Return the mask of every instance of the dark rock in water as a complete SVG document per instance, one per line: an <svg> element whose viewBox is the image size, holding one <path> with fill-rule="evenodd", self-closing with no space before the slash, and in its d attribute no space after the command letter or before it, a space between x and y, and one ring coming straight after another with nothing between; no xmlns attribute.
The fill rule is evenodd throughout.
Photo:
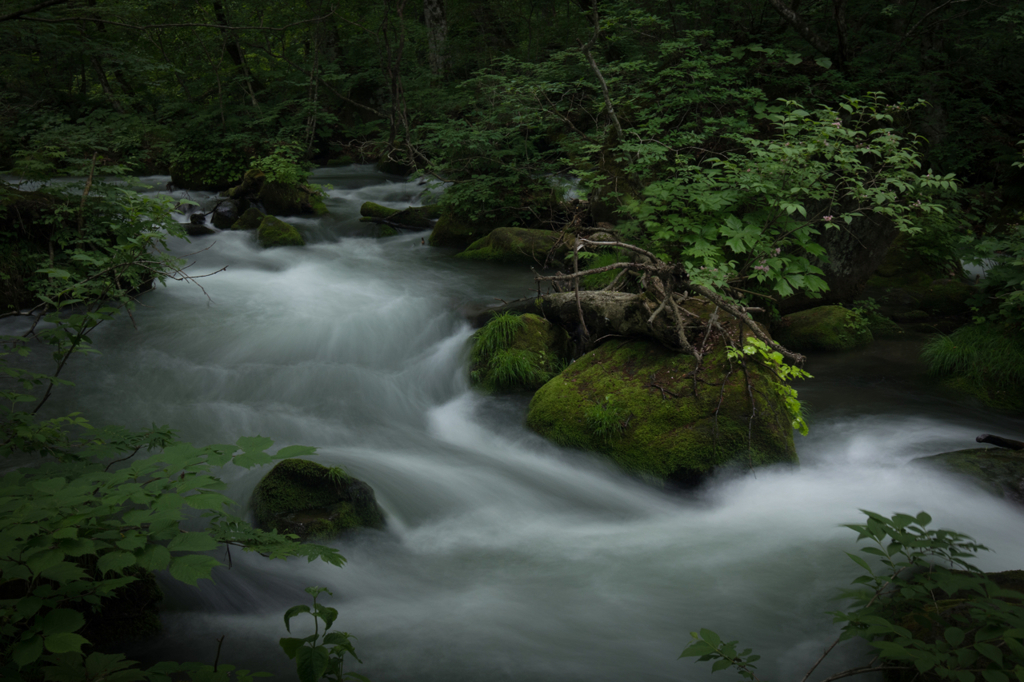
<svg viewBox="0 0 1024 682"><path fill-rule="evenodd" d="M543 264L547 259L548 254L554 251L554 257L559 258L567 252L568 248L564 243L560 243L562 236L560 232L544 230L508 227L502 227L496 229L484 237L474 242L464 251L458 254L457 258L505 263L520 263L530 265Z"/></svg>
<svg viewBox="0 0 1024 682"><path fill-rule="evenodd" d="M913 462L935 466L957 473L968 475L987 489L1002 497L1024 504L1024 452L998 448L977 448L957 451L914 459Z"/></svg>
<svg viewBox="0 0 1024 682"><path fill-rule="evenodd" d="M364 482L349 475L338 467L328 467L306 460L288 459L280 462L260 481L253 493L252 503L259 526L283 533L294 533L303 538L327 539L349 530L360 528L384 529L385 525L384 515L376 501L372 488Z"/></svg>
<svg viewBox="0 0 1024 682"><path fill-rule="evenodd" d="M866 345L873 341L872 333L854 312L838 305L827 305L785 315L778 324L773 326L773 335L776 341L787 348L796 352L831 351L843 351Z"/></svg>
<svg viewBox="0 0 1024 682"><path fill-rule="evenodd" d="M301 235L295 227L271 215L266 215L262 220L257 230L257 239L260 245L266 248L278 246L304 246L305 242Z"/></svg>
<svg viewBox="0 0 1024 682"><path fill-rule="evenodd" d="M185 226L186 233L190 236L202 236L214 234L215 230L206 225L206 215L200 212L196 212L190 215L189 221Z"/></svg>
<svg viewBox="0 0 1024 682"><path fill-rule="evenodd" d="M254 207L250 207L240 216L236 222L232 224L231 229L236 230L257 230L266 215Z"/></svg>
<svg viewBox="0 0 1024 682"><path fill-rule="evenodd" d="M439 214L439 208L435 205L431 205L415 207L409 207L405 209L394 209L371 202L364 202L360 208L361 222L375 222L394 228L403 228L415 230L431 230Z"/></svg>
<svg viewBox="0 0 1024 682"><path fill-rule="evenodd" d="M400 212L400 209L389 208L376 203L367 201L362 204L360 208L360 215L364 217L382 219L388 219Z"/></svg>
<svg viewBox="0 0 1024 682"><path fill-rule="evenodd" d="M232 200L226 200L219 203L214 210L211 217L214 226L223 230L230 229L239 217L239 207L238 203Z"/></svg>

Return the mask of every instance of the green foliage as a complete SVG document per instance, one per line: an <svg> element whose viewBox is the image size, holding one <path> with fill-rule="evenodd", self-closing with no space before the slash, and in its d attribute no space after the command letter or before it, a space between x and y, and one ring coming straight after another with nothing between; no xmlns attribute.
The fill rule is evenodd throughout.
<svg viewBox="0 0 1024 682"><path fill-rule="evenodd" d="M474 334L474 353L476 357L493 354L510 347L514 340L517 332L525 328L526 324L521 316L507 312L498 314L491 318L486 325Z"/></svg>
<svg viewBox="0 0 1024 682"><path fill-rule="evenodd" d="M845 229L857 219L872 214L886 217L901 231L917 233L916 216L944 210L941 205L929 199L933 191L956 189L952 176L919 175L919 153L891 126L897 105L889 105L875 92L864 101L847 97L838 109L823 106L810 113L791 101L778 106L756 105L757 117L770 127L772 134L766 137L732 136L744 151L718 155L705 162L678 164L672 177L651 183L630 209L643 233L649 234L661 250L685 263L694 280L719 289L730 284L767 289L784 297L800 291L814 297L826 289L821 270L815 262L826 254L815 238L824 230Z"/></svg>
<svg viewBox="0 0 1024 682"><path fill-rule="evenodd" d="M990 402L1007 404L1007 396L1014 399L1024 381L1024 346L1019 335L998 325L988 324L973 324L959 328L949 335L936 335L927 342L922 350L922 356L933 374L947 379L962 380L960 385Z"/></svg>
<svg viewBox="0 0 1024 682"><path fill-rule="evenodd" d="M867 665L846 671L838 676L886 670L943 680L1001 682L1024 677L1024 594L1003 588L969 562L979 550L987 549L968 536L949 530L928 530L931 519L924 511L914 516L899 513L886 517L866 510L867 523L845 526L857 532L859 540L868 540L871 545L860 550L869 557L846 553L865 572L853 581L854 588L842 592L851 601L850 610L833 612L834 622L844 624L838 641L856 638L866 640L878 656ZM691 633L693 641L680 657L695 657L700 661L714 661L713 671L734 668L744 679L757 680L752 663L758 659L748 649L737 654L735 642L723 643L717 633L704 629Z"/></svg>
<svg viewBox="0 0 1024 682"><path fill-rule="evenodd" d="M296 185L304 183L309 178L309 173L303 161L302 156L303 151L299 145L293 142L288 142L277 145L268 155L252 160L252 167L261 171L265 174L267 182L278 182L289 185Z"/></svg>
<svg viewBox="0 0 1024 682"><path fill-rule="evenodd" d="M621 435L628 426L630 417L622 408L613 404L612 395L605 395L603 402L594 405L585 411L584 416L587 426L599 440L606 443Z"/></svg>
<svg viewBox="0 0 1024 682"><path fill-rule="evenodd" d="M773 350L765 343L754 337L747 337L741 350L730 346L726 348L727 357L732 360L748 357L769 370L775 379L771 383L778 396L783 400L793 428L804 436L808 434L809 428L804 418L797 391L789 385L792 380L814 378L801 368L786 363L781 353Z"/></svg>
<svg viewBox="0 0 1024 682"><path fill-rule="evenodd" d="M351 642L354 637L344 632L328 632L338 617L338 610L317 603L318 596L324 593L334 596L328 589L321 587L307 587L306 592L312 596L313 606L301 605L292 606L284 615L285 626L290 634L290 620L299 614L310 614L314 620L314 633L304 638L287 637L279 640L280 645L289 658L296 661L297 671L300 682L317 682L321 679L326 679L332 682L341 682L346 679L367 680L365 676L352 672L344 673L344 658L347 654L360 661ZM320 633L320 624L323 620L323 634Z"/></svg>
<svg viewBox="0 0 1024 682"><path fill-rule="evenodd" d="M511 313L501 313L496 315L472 337L473 344L472 359L474 367L470 377L487 390L513 390L525 387L536 387L546 382L564 367L562 360L554 355L552 349L532 346L528 348L516 346L517 335L528 330L528 324L525 317Z"/></svg>

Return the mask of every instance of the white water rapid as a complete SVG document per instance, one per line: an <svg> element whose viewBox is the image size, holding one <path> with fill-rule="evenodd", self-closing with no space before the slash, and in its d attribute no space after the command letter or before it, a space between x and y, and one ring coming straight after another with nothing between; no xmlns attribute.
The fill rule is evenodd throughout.
<svg viewBox="0 0 1024 682"><path fill-rule="evenodd" d="M830 599L859 572L843 551L856 551L855 534L839 524L861 522L860 508L887 513L929 511L938 525L968 533L995 550L978 559L984 570L1024 569L1024 514L970 484L908 463L913 457L971 447L980 432L1024 437L1024 425L931 393L907 343L879 343L863 352L810 360L808 370L819 377L798 387L810 407L811 436L797 439L802 466L718 479L694 494L666 494L624 475L594 455L554 447L524 428L526 399L482 396L468 389L465 309L528 295L533 286L529 272L452 260L452 251L421 246L422 232L374 240L357 220L359 204L368 199L399 208L417 200L421 187L359 167L318 171L315 181L333 184L325 218L288 218L311 242L307 247L260 250L249 233L227 231L173 246L181 254L197 250L193 274L228 268L202 281L209 299L195 286L172 282L142 297L133 323L123 314L92 337L101 354L78 358L68 377L76 382L52 407L82 409L96 423L171 424L184 439L200 445L259 434L284 444L314 445L325 465L339 465L371 484L388 516L388 529L334 542L349 561L345 568L232 554L235 563L197 591L164 579L163 636L133 651L136 656L213 662L219 636L226 635L220 661L293 679L294 669L278 648L286 608L306 601L304 586L328 586L341 616L335 627L353 634L363 664L350 667L377 682L711 680L710 665L677 660L692 631L705 626L762 654L759 670L764 680L798 680L838 632L825 612L842 606ZM243 507L263 471L224 470L232 495ZM861 660L855 646L836 656L829 669ZM300 617L292 630L306 634ZM160 188L168 178L147 179Z"/></svg>

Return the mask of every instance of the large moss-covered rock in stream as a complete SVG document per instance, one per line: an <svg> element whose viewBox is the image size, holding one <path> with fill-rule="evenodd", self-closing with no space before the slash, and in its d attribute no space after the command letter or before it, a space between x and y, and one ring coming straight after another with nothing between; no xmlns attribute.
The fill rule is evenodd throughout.
<svg viewBox="0 0 1024 682"><path fill-rule="evenodd" d="M260 245L266 248L278 246L304 246L305 242L301 235L295 227L271 215L266 215L262 220L257 230L257 239Z"/></svg>
<svg viewBox="0 0 1024 682"><path fill-rule="evenodd" d="M564 367L571 354L571 342L565 331L541 317L533 314L505 314L494 317L472 337L473 347L471 373L472 382L487 391L532 391L541 387Z"/></svg>
<svg viewBox="0 0 1024 682"><path fill-rule="evenodd" d="M743 467L797 462L791 421L766 369L748 362L746 372L736 363L730 364L723 346L706 354L699 368L693 357L651 342L610 340L583 356L536 392L530 404L527 421L529 427L557 444L605 453L627 471L683 485L695 484L718 467L733 465Z"/></svg>
<svg viewBox="0 0 1024 682"><path fill-rule="evenodd" d="M477 260L504 263L519 263L531 265L545 262L549 253L554 251L554 257L561 257L567 251L567 247L560 243L561 233L548 230L506 227L496 229L486 236L474 242L464 251L455 257L470 260Z"/></svg>
<svg viewBox="0 0 1024 682"><path fill-rule="evenodd" d="M501 216L472 220L449 211L443 211L433 228L428 240L429 245L437 247L452 247L465 248L474 242L484 237L497 227L506 222Z"/></svg>
<svg viewBox="0 0 1024 682"><path fill-rule="evenodd" d="M309 460L287 459L276 464L254 489L252 504L259 526L283 533L294 533L303 538L326 539L347 531L359 528L383 529L385 525L383 513L376 501L372 488L364 482L349 475L337 467L329 468Z"/></svg>
<svg viewBox="0 0 1024 682"><path fill-rule="evenodd" d="M259 202L268 213L278 215L292 215L309 214L322 215L327 212L321 193L308 185L287 183L268 180L265 173L257 169L252 169L245 173L241 184L231 188L226 193L229 198L239 201Z"/></svg>
<svg viewBox="0 0 1024 682"><path fill-rule="evenodd" d="M843 351L866 345L874 340L865 320L858 314L841 306L830 305L813 308L784 316L778 324L773 327L773 335L780 344L791 350L799 352L828 351Z"/></svg>
<svg viewBox="0 0 1024 682"><path fill-rule="evenodd" d="M913 459L913 463L929 465L972 477L975 481L995 494L1019 503L1024 504L1024 451L1017 451L1001 448L973 448Z"/></svg>

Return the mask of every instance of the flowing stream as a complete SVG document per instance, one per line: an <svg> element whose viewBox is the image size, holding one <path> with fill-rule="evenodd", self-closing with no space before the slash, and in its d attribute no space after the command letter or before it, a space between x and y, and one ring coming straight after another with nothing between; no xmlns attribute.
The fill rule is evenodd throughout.
<svg viewBox="0 0 1024 682"><path fill-rule="evenodd" d="M197 590L164 579L163 635L131 652L146 659L169 657L213 663L219 637L226 634L220 661L294 678L294 668L277 647L287 607L307 602L306 585L329 586L340 615L336 628L352 633L363 664L351 667L376 682L533 680L543 682L710 679L710 665L677 660L692 631L705 626L758 651L763 680L798 680L838 632L825 612L842 606L831 599L859 573L843 551L855 551L855 534L839 524L861 522L860 508L886 513L928 511L937 525L968 533L995 550L978 560L984 570L1024 569L1024 514L969 483L910 463L914 457L973 446L979 432L1024 437L1023 423L955 402L926 381L912 341L880 342L861 352L810 359L807 369L817 377L798 387L810 410L811 436L797 439L802 466L721 477L694 494L668 494L630 478L591 454L555 447L525 429L526 398L482 396L467 386L467 310L528 295L534 286L528 271L452 260L452 251L422 246L423 232L376 240L356 218L363 200L399 207L418 202L423 187L358 166L317 171L314 181L333 184L324 218L288 218L311 242L306 248L259 249L251 233L227 232L173 244L177 254L193 253L191 274L227 269L195 285L172 282L144 296L132 322L122 315L92 336L101 354L79 358L69 374L78 386L59 397L52 409L83 409L96 423L169 424L192 443L230 442L246 434L317 447L321 464L340 466L371 484L388 516L388 531L357 534L334 543L349 560L345 568L232 553L234 564ZM264 471L224 470L230 493L243 506ZM855 645L839 652L827 669L859 661L864 652ZM304 636L310 623L297 618L292 632ZM168 177L147 179L162 188Z"/></svg>

